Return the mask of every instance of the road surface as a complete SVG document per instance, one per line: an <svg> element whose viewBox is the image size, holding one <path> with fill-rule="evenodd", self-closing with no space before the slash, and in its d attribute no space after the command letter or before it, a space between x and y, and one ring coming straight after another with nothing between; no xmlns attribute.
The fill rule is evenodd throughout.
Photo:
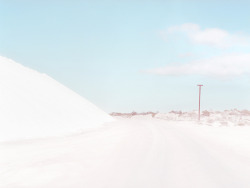
<svg viewBox="0 0 250 188"><path fill-rule="evenodd" d="M5 143L0 143L0 188L249 188L250 184L250 138L250 127L215 127L200 125L194 122L172 122L160 120L148 119L135 120L125 119L105 125L103 128L83 132L78 134L65 137L38 139Z"/></svg>

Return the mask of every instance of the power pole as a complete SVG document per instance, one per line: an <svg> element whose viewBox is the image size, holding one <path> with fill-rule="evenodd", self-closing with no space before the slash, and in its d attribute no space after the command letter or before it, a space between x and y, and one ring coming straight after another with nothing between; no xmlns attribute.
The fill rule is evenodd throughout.
<svg viewBox="0 0 250 188"><path fill-rule="evenodd" d="M199 108L198 121L200 121L200 106L201 92L201 87L204 85L196 85L199 86Z"/></svg>

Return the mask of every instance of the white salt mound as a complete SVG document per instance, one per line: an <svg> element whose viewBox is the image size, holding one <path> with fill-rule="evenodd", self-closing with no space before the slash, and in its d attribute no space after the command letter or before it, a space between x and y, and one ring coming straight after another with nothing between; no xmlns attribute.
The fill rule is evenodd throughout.
<svg viewBox="0 0 250 188"><path fill-rule="evenodd" d="M0 56L0 141L23 139L68 134L81 130L98 127L106 122L113 121L113 118L102 111L79 95L62 85L48 76L25 67L7 58Z"/></svg>

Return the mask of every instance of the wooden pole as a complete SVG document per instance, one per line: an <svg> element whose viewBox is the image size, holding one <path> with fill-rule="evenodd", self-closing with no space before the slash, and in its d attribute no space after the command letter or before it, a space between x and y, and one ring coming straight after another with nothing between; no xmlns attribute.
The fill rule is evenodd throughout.
<svg viewBox="0 0 250 188"><path fill-rule="evenodd" d="M200 106L201 92L201 87L204 85L196 85L199 86L199 108L198 121L200 121Z"/></svg>

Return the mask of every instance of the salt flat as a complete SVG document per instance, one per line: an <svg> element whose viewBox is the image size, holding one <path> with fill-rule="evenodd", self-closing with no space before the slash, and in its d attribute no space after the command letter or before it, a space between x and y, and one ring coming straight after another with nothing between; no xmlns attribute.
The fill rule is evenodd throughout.
<svg viewBox="0 0 250 188"><path fill-rule="evenodd" d="M0 147L0 188L7 188L84 188L162 188L164 187L175 188L247 188L250 184L249 176L250 172L250 126L218 127L200 125L196 122L174 121L141 118L139 119L121 119L110 123L106 123L103 127L68 136L7 142L1 142Z"/></svg>

